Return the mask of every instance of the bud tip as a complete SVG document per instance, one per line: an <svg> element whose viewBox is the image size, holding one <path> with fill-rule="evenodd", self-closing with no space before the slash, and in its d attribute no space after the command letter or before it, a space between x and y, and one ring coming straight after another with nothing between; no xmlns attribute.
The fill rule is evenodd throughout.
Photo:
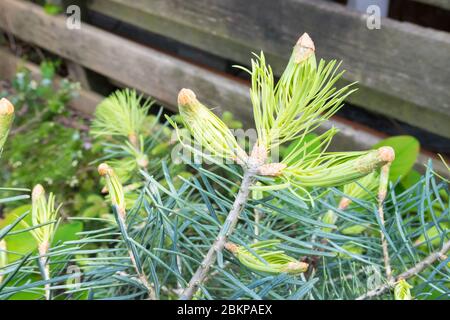
<svg viewBox="0 0 450 320"><path fill-rule="evenodd" d="M44 195L45 191L42 185L40 184L36 184L38 185L35 185L32 191L32 200L35 200L39 198L43 195Z"/></svg>
<svg viewBox="0 0 450 320"><path fill-rule="evenodd" d="M395 152L393 148L388 146L383 146L378 149L380 159L385 162L386 162L390 163L394 161L395 157Z"/></svg>
<svg viewBox="0 0 450 320"><path fill-rule="evenodd" d="M14 107L12 103L7 99L6 98L2 98L1 100L0 98L0 115L10 115L14 113Z"/></svg>
<svg viewBox="0 0 450 320"><path fill-rule="evenodd" d="M344 197L340 200L339 205L339 207L338 207L340 210L344 210L350 205L351 201L349 198Z"/></svg>
<svg viewBox="0 0 450 320"><path fill-rule="evenodd" d="M144 156L141 157L137 159L137 163L139 167L144 168L146 168L148 166L149 162L148 157L144 155Z"/></svg>
<svg viewBox="0 0 450 320"><path fill-rule="evenodd" d="M104 163L101 163L98 167L98 172L100 176L104 176L110 174L111 174L112 169L110 168L108 164Z"/></svg>
<svg viewBox="0 0 450 320"><path fill-rule="evenodd" d="M315 47L314 43L310 37L307 33L304 33L298 40L294 48L293 55L294 53L294 59L295 63L301 63L309 58L314 55L315 51Z"/></svg>
<svg viewBox="0 0 450 320"><path fill-rule="evenodd" d="M286 272L291 273L301 273L306 272L309 266L307 263L299 261L295 261L297 262L289 262L286 267Z"/></svg>
<svg viewBox="0 0 450 320"><path fill-rule="evenodd" d="M238 250L238 246L235 244L230 242L226 242L224 246L226 250L230 251L232 253L236 253Z"/></svg>
<svg viewBox="0 0 450 320"><path fill-rule="evenodd" d="M298 39L297 44L298 45L302 47L312 49L310 50L315 51L315 46L313 41L309 35L307 32L303 33L301 37Z"/></svg>
<svg viewBox="0 0 450 320"><path fill-rule="evenodd" d="M178 95L178 104L181 106L187 105L191 104L195 99L196 101L196 96L194 92L193 91L189 89L184 88L182 89L181 89Z"/></svg>

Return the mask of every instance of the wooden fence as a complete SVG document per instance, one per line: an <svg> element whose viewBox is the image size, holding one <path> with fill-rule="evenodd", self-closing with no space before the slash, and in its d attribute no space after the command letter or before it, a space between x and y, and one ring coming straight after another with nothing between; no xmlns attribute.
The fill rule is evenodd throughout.
<svg viewBox="0 0 450 320"><path fill-rule="evenodd" d="M318 49L318 55L327 59L335 58L343 61L343 67L347 70L346 81L359 81L360 89L358 93L350 97L350 102L439 134L450 137L450 61L450 34L388 19L382 19L380 31L367 29L365 16L334 3L320 1L288 0L260 0L256 1L224 0L163 0L159 1L137 0L95 0L88 3L92 9L158 34L166 36L245 65L249 65L249 52L258 52L262 49L268 56L275 72L279 74L283 68L297 38L304 30L312 36ZM442 5L447 1L439 1Z"/></svg>
<svg viewBox="0 0 450 320"><path fill-rule="evenodd" d="M280 73L298 36L306 31L314 38L319 57L343 60L343 67L348 70L342 83L358 80L360 90L349 98L349 102L438 134L450 139L450 33L383 18L380 30L369 30L366 25L366 16L335 3L315 0L188 0L91 0L78 2L84 10L92 10L149 31L244 65L249 65L250 53L264 50L276 74ZM0 5L0 28L25 41L46 49L66 59L127 86L135 88L155 98L170 108L175 106L178 91L185 86L197 92L200 99L210 106L219 106L218 111L229 110L245 122L249 122L251 111L247 82L240 79L130 40L83 22L80 29L68 29L65 16L49 16L39 6L20 0L1 0ZM340 141L352 147L365 148L383 136L355 126L336 117L332 123L343 129ZM420 0L447 9L447 0ZM85 106L84 111L93 110L94 106Z"/></svg>

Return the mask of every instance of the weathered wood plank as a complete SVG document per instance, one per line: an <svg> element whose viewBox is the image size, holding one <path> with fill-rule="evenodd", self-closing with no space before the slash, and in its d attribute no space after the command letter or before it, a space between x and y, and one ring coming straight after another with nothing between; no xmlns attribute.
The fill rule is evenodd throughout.
<svg viewBox="0 0 450 320"><path fill-rule="evenodd" d="M450 138L450 129L447 124L450 120L450 71L446 66L450 58L450 34L383 18L381 30L368 30L365 16L335 4L308 0L293 0L273 1L269 0L249 1L193 0L189 1L175 0L136 0L131 2L123 0L92 0L90 8L140 27L244 64L248 64L251 51L264 50L276 73L280 73L299 32L308 31L316 41L319 57L342 59L347 70L346 79L350 81L360 81L361 91L350 98L351 102Z"/></svg>
<svg viewBox="0 0 450 320"><path fill-rule="evenodd" d="M348 150L357 150L370 148L370 146L378 142L383 136L380 134L361 126L356 127L349 122L338 117L334 117L332 121L320 129L322 132L334 126L341 130L336 142L341 141L339 147ZM32 75L36 79L40 77L40 68L35 64L24 60L15 56L6 49L0 47L0 79L13 79L19 67L24 67L31 71ZM92 114L98 104L104 97L90 90L81 90L80 97L72 101L75 102L81 98L82 102L75 105L79 105L82 104L87 114ZM116 80L112 80L118 87L125 87L126 85ZM93 99L90 97L96 97Z"/></svg>
<svg viewBox="0 0 450 320"><path fill-rule="evenodd" d="M320 133L334 126L341 131L334 137L331 150L363 150L368 149L386 136L373 130L360 125L356 125L344 119L335 116L328 122L323 125L319 130ZM0 78L7 79L13 78L16 72L18 67L22 66L30 70L35 78L40 78L40 68L34 64L23 60L13 55L5 49L0 48ZM70 102L71 107L88 115L92 114L95 108L104 97L92 91L86 90L81 90L79 97ZM416 164L416 168L423 172L424 168L423 164L427 163L430 157L436 160L435 156L428 152L422 151ZM439 160L434 161L435 170L443 176L448 176L448 172Z"/></svg>
<svg viewBox="0 0 450 320"><path fill-rule="evenodd" d="M362 126L356 126L348 121L335 116L331 121L323 126L320 130L322 132L334 126L341 131L335 138L333 146L341 150L362 150L367 149L382 139L385 136ZM6 49L0 48L0 73L0 78L9 79L13 78L16 73L18 67L25 67L31 71L34 77L38 78L40 75L40 70L38 66L32 63L23 60L13 55ZM77 110L81 104L84 112L92 114L98 104L104 97L88 90L82 90L79 98L74 100ZM119 86L124 86L129 85L114 81ZM242 84L235 84L238 86L245 86ZM79 99L80 102L76 103Z"/></svg>

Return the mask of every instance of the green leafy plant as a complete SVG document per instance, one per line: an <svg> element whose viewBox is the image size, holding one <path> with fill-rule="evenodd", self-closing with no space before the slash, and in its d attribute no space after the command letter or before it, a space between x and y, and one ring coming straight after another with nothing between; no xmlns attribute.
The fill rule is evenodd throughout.
<svg viewBox="0 0 450 320"><path fill-rule="evenodd" d="M13 187L21 187L26 186L31 189L35 184L43 183L59 190L59 194L67 200L67 205L62 209L73 213L74 194L83 194L81 201L89 195L95 192L96 180L95 170L90 169L88 163L96 157L96 145L91 143L86 134L86 126L82 118L78 117L66 106L72 99L76 98L79 85L64 79L57 81L56 77L59 66L59 62L44 61L40 67L41 75L39 79L35 78L28 69L20 67L11 83L11 89L0 93L0 96L8 96L16 110L15 125L10 134L10 142L4 149L4 156L2 162L1 184ZM7 212L13 208L6 208ZM86 206L80 203L80 207Z"/></svg>

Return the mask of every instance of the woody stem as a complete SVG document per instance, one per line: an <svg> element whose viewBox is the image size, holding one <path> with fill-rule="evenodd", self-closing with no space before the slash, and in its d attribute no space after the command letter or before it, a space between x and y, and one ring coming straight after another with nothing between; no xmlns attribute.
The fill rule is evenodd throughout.
<svg viewBox="0 0 450 320"><path fill-rule="evenodd" d="M39 258L39 264L41 265L42 271L43 280L46 281L50 280L50 271L48 261L48 257L46 257L48 250L49 246L48 242L43 242L38 246ZM45 298L46 300L50 300L51 295L50 284L46 283L44 287L45 293Z"/></svg>
<svg viewBox="0 0 450 320"><path fill-rule="evenodd" d="M217 257L217 253L222 251L228 238L234 230L240 214L242 211L248 199L251 185L252 185L255 176L255 172L251 170L244 170L244 173L240 188L232 207L216 239L211 246L205 257L189 282L188 286L183 291L179 298L182 300L187 300L191 299L198 289L204 282L212 265L216 262Z"/></svg>

